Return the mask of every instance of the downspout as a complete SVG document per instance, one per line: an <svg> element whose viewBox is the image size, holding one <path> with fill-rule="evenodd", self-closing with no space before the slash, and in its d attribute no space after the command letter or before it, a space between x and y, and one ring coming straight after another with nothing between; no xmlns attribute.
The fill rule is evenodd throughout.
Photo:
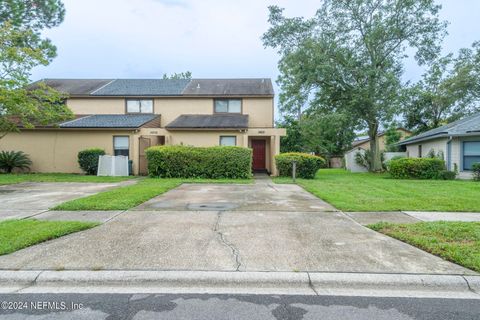
<svg viewBox="0 0 480 320"><path fill-rule="evenodd" d="M453 139L454 138L450 135L448 136L447 145L447 170L450 171L451 171L452 162L451 155L451 147L452 149L451 143Z"/></svg>

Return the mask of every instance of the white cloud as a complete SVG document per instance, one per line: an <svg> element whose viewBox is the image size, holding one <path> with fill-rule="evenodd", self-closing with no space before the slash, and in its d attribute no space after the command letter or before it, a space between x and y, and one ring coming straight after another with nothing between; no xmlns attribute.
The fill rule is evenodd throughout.
<svg viewBox="0 0 480 320"><path fill-rule="evenodd" d="M254 0L64 0L67 12L64 23L59 27L45 32L58 47L58 56L50 66L37 68L31 78L35 79L49 77L84 77L101 78L120 77L144 78L161 77L163 73L190 71L196 77L277 77L277 56L274 50L263 47L260 37L268 28L268 5L275 4L286 8L285 13L289 16L313 16L319 5L319 1L309 0L280 0L276 1ZM450 34L444 46L450 51L455 51L460 47L470 45L478 36L480 22L476 16L480 9L480 1L464 0L442 0L444 7L442 16L451 21ZM408 64L406 78L416 77L419 71L412 64Z"/></svg>

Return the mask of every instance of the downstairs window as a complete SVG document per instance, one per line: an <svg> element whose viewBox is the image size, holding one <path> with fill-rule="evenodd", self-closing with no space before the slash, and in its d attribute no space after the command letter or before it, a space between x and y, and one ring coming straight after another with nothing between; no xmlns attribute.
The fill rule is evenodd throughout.
<svg viewBox="0 0 480 320"><path fill-rule="evenodd" d="M113 139L114 147L114 155L117 156L122 155L120 156L125 156L129 157L129 137L127 136L114 136L114 141Z"/></svg>
<svg viewBox="0 0 480 320"><path fill-rule="evenodd" d="M480 163L480 141L467 141L463 143L463 170L467 170L468 171L472 170L472 165L475 163Z"/></svg>

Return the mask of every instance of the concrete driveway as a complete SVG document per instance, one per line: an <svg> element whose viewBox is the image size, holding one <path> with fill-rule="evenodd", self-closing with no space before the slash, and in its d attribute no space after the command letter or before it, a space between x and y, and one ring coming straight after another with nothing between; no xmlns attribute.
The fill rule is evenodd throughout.
<svg viewBox="0 0 480 320"><path fill-rule="evenodd" d="M11 269L121 269L259 271L316 271L402 273L459 274L473 272L408 245L365 228L344 214L295 185L276 185L267 180L260 180L254 185L223 185L187 184L149 201L134 210L121 213L101 226L31 247L0 258L0 268Z"/></svg>
<svg viewBox="0 0 480 320"><path fill-rule="evenodd" d="M115 183L37 183L31 182L0 186L0 220L25 218L46 211L50 208L66 201L91 195L115 187L122 185L132 183L130 180L125 182Z"/></svg>

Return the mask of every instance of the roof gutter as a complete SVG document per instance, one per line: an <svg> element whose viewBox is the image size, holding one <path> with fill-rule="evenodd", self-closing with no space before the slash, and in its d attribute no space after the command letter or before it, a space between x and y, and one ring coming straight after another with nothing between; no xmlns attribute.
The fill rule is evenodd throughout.
<svg viewBox="0 0 480 320"><path fill-rule="evenodd" d="M445 133L429 136L416 139L408 140L400 141L402 142L397 143L397 145L406 145L434 139L441 138L447 138L460 137L479 136L480 132L476 131L471 132L455 134L451 134Z"/></svg>
<svg viewBox="0 0 480 320"><path fill-rule="evenodd" d="M184 127L180 128L165 127L166 130L171 131L239 131L241 132L246 130L249 128L224 128L215 127L195 128L186 128L188 127L182 128Z"/></svg>

